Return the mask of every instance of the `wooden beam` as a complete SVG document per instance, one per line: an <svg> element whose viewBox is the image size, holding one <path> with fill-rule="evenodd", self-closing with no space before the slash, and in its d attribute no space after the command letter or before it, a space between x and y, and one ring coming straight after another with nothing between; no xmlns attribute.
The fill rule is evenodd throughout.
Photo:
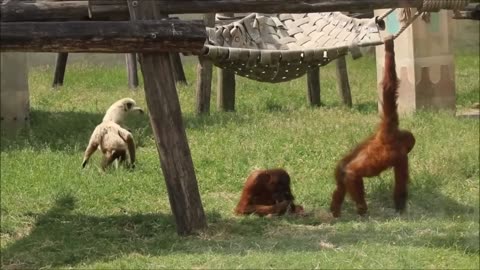
<svg viewBox="0 0 480 270"><path fill-rule="evenodd" d="M52 86L55 88L63 85L65 72L67 63L68 55L68 53L58 53L57 55L55 69L54 77Z"/></svg>
<svg viewBox="0 0 480 270"><path fill-rule="evenodd" d="M308 70L307 73L307 100L310 106L319 106L321 105L320 86L320 69L319 67L315 67L313 68Z"/></svg>
<svg viewBox="0 0 480 270"><path fill-rule="evenodd" d="M210 110L211 89L212 81L213 66L210 60L204 57L200 56L198 60L197 70L196 99L196 114L208 114ZM213 27L215 24L215 14L204 14L204 22L207 27Z"/></svg>
<svg viewBox="0 0 480 270"><path fill-rule="evenodd" d="M189 234L207 227L206 220L199 192L192 159L183 123L182 114L174 80L172 74L169 53L147 53L139 55L140 64L144 80L146 100L150 115L150 120L156 143L166 184L171 207L177 226L177 233L181 235ZM133 20L153 20L160 19L167 15L161 15L159 9L154 5L154 1L136 1L128 0L131 18Z"/></svg>
<svg viewBox="0 0 480 270"><path fill-rule="evenodd" d="M227 12L246 13L254 12L267 13L296 13L319 12L342 11L350 11L360 9L378 9L400 7L421 7L423 0L203 0L199 1L185 0L155 0L153 4L165 14L213 13L223 13ZM88 4L87 0L79 1L65 1L20 2L11 2L1 6L1 21L70 20L76 20L89 19ZM125 0L94 0L90 7L92 15L92 19L98 20L108 18L121 18L128 19L128 9ZM142 2L137 0L138 3Z"/></svg>
<svg viewBox="0 0 480 270"><path fill-rule="evenodd" d="M143 52L185 52L200 53L207 36L205 27L201 22L195 21L165 20L157 21L125 22L107 22L103 21L93 22L17 22L1 23L0 27L1 35L1 51L61 52L102 52L106 53Z"/></svg>
<svg viewBox="0 0 480 270"><path fill-rule="evenodd" d="M81 20L89 20L88 11L88 5L87 1L41 1L37 2L29 1L31 2L21 1L10 1L0 5L0 19L2 22L15 21L50 21Z"/></svg>

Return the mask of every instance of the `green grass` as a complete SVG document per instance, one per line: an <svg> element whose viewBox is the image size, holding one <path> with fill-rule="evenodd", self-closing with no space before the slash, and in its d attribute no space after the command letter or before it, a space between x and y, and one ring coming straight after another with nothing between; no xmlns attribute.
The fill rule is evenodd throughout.
<svg viewBox="0 0 480 270"><path fill-rule="evenodd" d="M395 214L391 197L392 175L390 171L366 181L369 216L358 218L350 201L345 202L343 217L331 223L325 216L334 184L332 177L336 161L353 145L374 130L379 118L377 113L374 58L366 57L356 61L348 61L354 108L341 108L336 90L334 64L321 69L323 107L312 109L306 105L306 85L304 79L278 84L259 83L240 78L237 83L237 113L217 113L213 101L211 116L198 118L194 113L194 63L185 65L190 86L179 86L178 90L204 208L207 214L209 228L197 236L177 237L148 117L136 115L127 121L138 143L138 163L134 172L121 169L100 173L98 152L85 170L80 169L83 151L94 127L101 119L106 108L117 99L130 96L145 108L143 91L132 92L127 89L123 66L110 68L81 64L69 65L64 87L57 91L50 89L52 67L34 68L30 73L30 83L32 114L31 129L14 140L2 137L1 154L1 263L3 269L36 268L136 268L375 268L442 268L479 269L479 119L460 119L447 112L420 111L401 120L401 125L415 133L418 142L411 154L411 180L408 212L402 216ZM293 179L293 190L299 202L316 215L305 218L281 218L235 217L232 212L246 177L253 168L286 167ZM466 107L479 100L479 62L477 54L463 54L456 57L457 107Z"/></svg>

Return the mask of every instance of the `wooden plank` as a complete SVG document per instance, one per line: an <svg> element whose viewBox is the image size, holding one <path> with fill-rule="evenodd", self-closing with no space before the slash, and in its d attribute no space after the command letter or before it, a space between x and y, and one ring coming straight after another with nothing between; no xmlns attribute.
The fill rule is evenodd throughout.
<svg viewBox="0 0 480 270"><path fill-rule="evenodd" d="M127 53L129 54L125 54L126 59L127 73L128 82L129 88L133 90L137 88L139 84L138 78L137 59L136 53Z"/></svg>
<svg viewBox="0 0 480 270"><path fill-rule="evenodd" d="M366 0L203 0L199 1L185 0L154 0L154 4L166 14L212 13L223 13L227 12L246 13L254 12L267 13L301 13L316 12L349 11L361 9L376 9L400 7L421 7L423 0ZM88 19L88 4L87 0L79 1L67 1L50 1L21 3L12 3L6 4L1 7L2 16L1 21L52 20L75 20ZM119 18L127 18L128 9L124 0L98 0L91 4L92 19Z"/></svg>
<svg viewBox="0 0 480 270"><path fill-rule="evenodd" d="M212 65L211 61L203 57L199 57L199 61L197 66L197 70L196 99L196 114L208 114L210 110L211 89L213 65ZM204 14L204 22L206 26L211 27L215 25L215 14Z"/></svg>
<svg viewBox="0 0 480 270"><path fill-rule="evenodd" d="M320 84L320 70L319 66L314 68L307 71L307 100L311 107L312 106L319 106L321 105Z"/></svg>
<svg viewBox="0 0 480 270"><path fill-rule="evenodd" d="M206 228L206 220L199 192L192 159L183 122L180 104L171 70L170 58L168 53L158 53L154 54L147 53L139 55L140 64L144 80L146 100L150 115L150 121L155 138L158 153L160 157L161 165L165 180L172 212L175 218L178 234L185 235ZM133 20L147 20L163 18L153 1L140 1L133 5L133 0L128 0L131 18Z"/></svg>
<svg viewBox="0 0 480 270"><path fill-rule="evenodd" d="M346 63L345 56L341 56L337 58L336 63L337 86L338 91L344 105L349 106L347 107L352 107L352 100L350 88Z"/></svg>
<svg viewBox="0 0 480 270"><path fill-rule="evenodd" d="M201 21L162 20L161 21L121 22L109 22L105 21L87 22L15 22L1 23L0 28L2 35L0 43L2 51L62 52L101 52L108 53L131 52L185 52L200 53L207 36L205 27Z"/></svg>
<svg viewBox="0 0 480 270"><path fill-rule="evenodd" d="M52 86L55 88L63 85L65 72L67 63L68 55L68 53L58 53L57 55L55 69L54 77Z"/></svg>

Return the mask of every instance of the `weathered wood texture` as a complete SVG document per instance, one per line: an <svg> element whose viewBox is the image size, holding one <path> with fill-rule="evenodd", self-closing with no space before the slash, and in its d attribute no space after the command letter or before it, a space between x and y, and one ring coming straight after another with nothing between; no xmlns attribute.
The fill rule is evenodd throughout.
<svg viewBox="0 0 480 270"><path fill-rule="evenodd" d="M137 57L136 53L127 53L126 55L125 53L126 61L127 72L128 84L129 88L134 90L138 87L139 83L138 78Z"/></svg>
<svg viewBox="0 0 480 270"><path fill-rule="evenodd" d="M319 67L315 67L310 70L307 71L307 100L311 107L312 106L320 106L321 104L320 87L320 69Z"/></svg>
<svg viewBox="0 0 480 270"><path fill-rule="evenodd" d="M40 23L30 22L17 22L1 23L1 51L59 52L104 52L108 53L129 52L186 52L199 53L203 47L207 36L203 23L197 21L161 20L162 21L120 22L44 22Z"/></svg>
<svg viewBox="0 0 480 270"><path fill-rule="evenodd" d="M206 228L206 220L199 192L192 159L183 122L181 109L171 69L169 53L162 53L152 54L148 53L139 55L140 64L144 80L146 100L150 115L150 121L154 134L168 193L171 207L177 226L177 232L182 235ZM128 0L131 18L133 20L144 20L159 19L163 17L152 1L141 1L133 6L132 0Z"/></svg>
<svg viewBox="0 0 480 270"><path fill-rule="evenodd" d="M203 0L199 1L185 0L156 0L151 3L161 10L164 14L210 13L234 12L239 13L250 12L277 13L295 13L341 11L350 11L358 9L375 9L399 7L417 7L421 6L422 0L337 0L334 1L330 0ZM66 20L78 20L89 19L88 4L87 0L80 1L66 1L10 3L1 6L1 21ZM128 19L128 9L125 0L99 0L93 2L90 7L92 19L100 20L108 18L114 19L118 18Z"/></svg>
<svg viewBox="0 0 480 270"><path fill-rule="evenodd" d="M211 89L212 81L212 76L213 66L210 60L203 57L199 57L199 61L197 66L197 70L196 97L196 114L208 114L210 110ZM215 14L204 14L204 22L206 26L211 27L215 25Z"/></svg>
<svg viewBox="0 0 480 270"><path fill-rule="evenodd" d="M58 53L57 55L55 69L53 82L52 86L55 88L63 85L65 72L67 63L68 55L68 53Z"/></svg>
<svg viewBox="0 0 480 270"><path fill-rule="evenodd" d="M81 20L89 20L88 11L88 5L87 1L44 1L38 2L28 1L10 1L0 5L0 19L2 22L7 21L50 21ZM123 13L128 14L124 9ZM111 11L109 7L109 14Z"/></svg>
<svg viewBox="0 0 480 270"><path fill-rule="evenodd" d="M352 100L350 88L346 63L345 56L342 56L338 58L337 57L336 64L337 86L339 93L340 96L344 105L349 106L347 107L352 107Z"/></svg>

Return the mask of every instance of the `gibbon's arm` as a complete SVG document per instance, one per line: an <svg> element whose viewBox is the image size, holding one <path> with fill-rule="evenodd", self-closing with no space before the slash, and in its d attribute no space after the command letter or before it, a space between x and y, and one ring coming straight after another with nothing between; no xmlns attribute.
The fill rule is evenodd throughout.
<svg viewBox="0 0 480 270"><path fill-rule="evenodd" d="M136 155L135 151L136 151L135 143L132 134L128 131L120 127L118 131L119 136L127 143L130 158L131 166L134 167L135 167Z"/></svg>
<svg viewBox="0 0 480 270"><path fill-rule="evenodd" d="M382 84L383 92L382 96L383 100L382 108L383 110L382 129L387 130L394 128L398 128L399 124L397 109L397 105L398 87L399 83L396 72L395 56L394 47L394 41L392 35L384 39L385 45L385 53L384 74Z"/></svg>

